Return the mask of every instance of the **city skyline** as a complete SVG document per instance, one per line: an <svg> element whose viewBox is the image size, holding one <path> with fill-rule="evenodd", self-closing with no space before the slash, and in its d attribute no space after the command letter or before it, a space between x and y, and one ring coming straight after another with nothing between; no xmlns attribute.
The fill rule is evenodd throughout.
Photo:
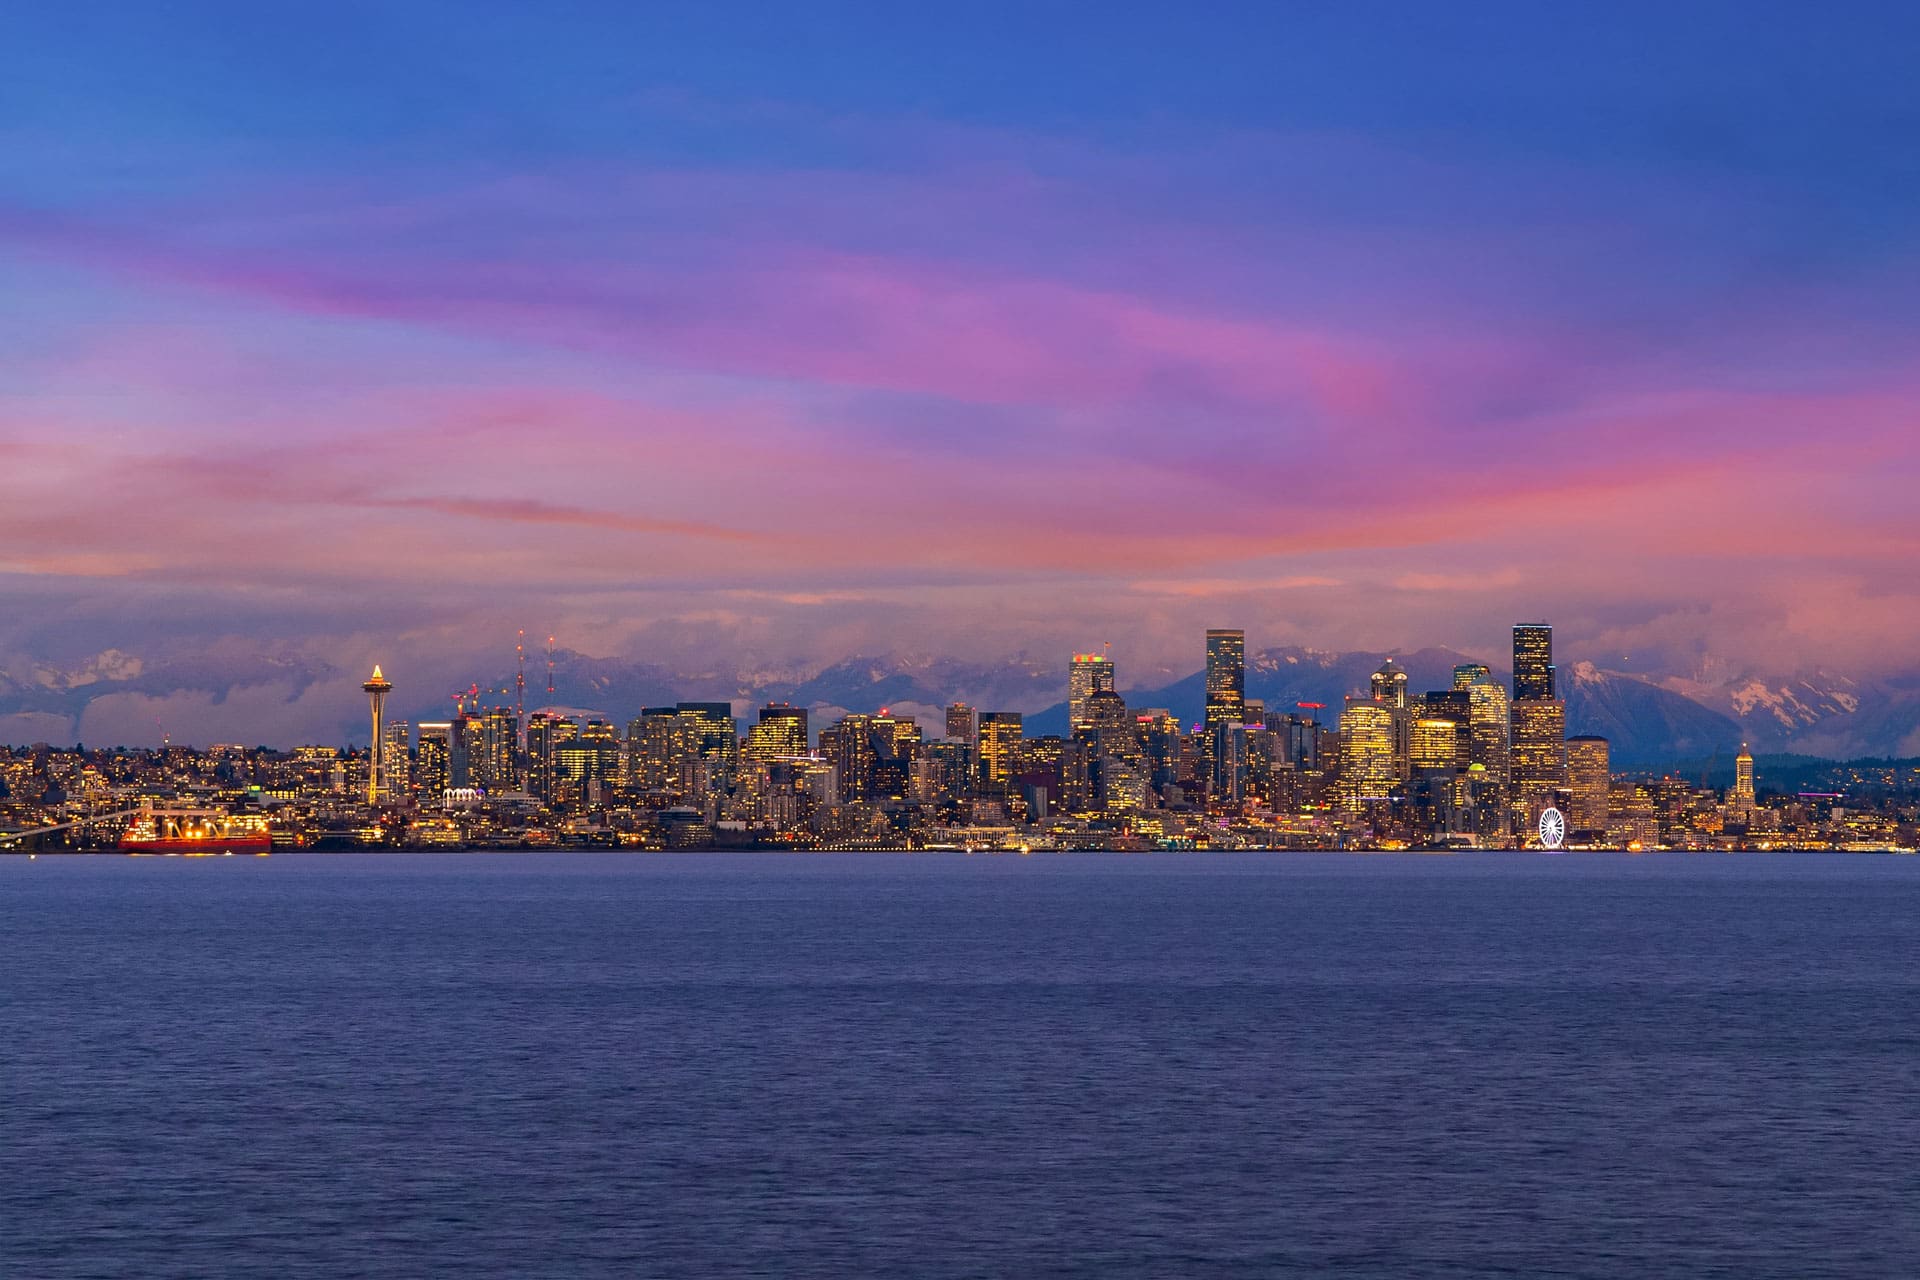
<svg viewBox="0 0 1920 1280"><path fill-rule="evenodd" d="M1754 22L1745 6L1558 13L1496 3L1459 16L1229 6L1207 25L1119 6L1094 25L1023 12L961 28L932 15L765 14L751 41L714 12L586 6L566 25L492 5L237 23L216 42L136 5L97 25L51 9L23 15L7 44L9 172L0 181L0 270L10 299L0 377L0 670L25 683L118 653L149 664L192 653L235 672L283 650L352 670L476 659L523 625L594 656L823 664L858 653L1060 653L1125 635L1131 665L1173 662L1193 628L1225 616L1271 643L1382 651L1413 642L1495 654L1502 619L1550 613L1571 645L1616 669L1683 675L1706 664L1773 677L1822 665L1859 679L1910 675L1920 592L1911 582L1916 234L1900 102L1915 15L1896 5Z"/></svg>
<svg viewBox="0 0 1920 1280"><path fill-rule="evenodd" d="M1862 761L1812 771L1793 757L1768 762L1801 787L1763 776L1746 741L1732 758L1730 785L1713 784L1714 760L1697 770L1633 768L1569 697L1583 682L1580 662L1563 682L1551 623L1519 622L1511 628L1510 685L1485 662L1456 662L1437 679L1425 653L1418 673L1388 655L1339 703L1269 701L1250 692L1244 631L1207 628L1203 666L1182 695L1200 710L1123 694L1108 650L1072 654L1065 702L1036 717L990 704L850 710L768 699L744 715L737 701L660 701L614 714L525 705L525 677L455 691L452 718L411 724L385 706L397 686L378 664L359 688L368 696L367 748L300 747L0 748L0 843L9 848L213 854L352 849L541 848L897 850L1464 849L1911 849L1920 762Z"/></svg>

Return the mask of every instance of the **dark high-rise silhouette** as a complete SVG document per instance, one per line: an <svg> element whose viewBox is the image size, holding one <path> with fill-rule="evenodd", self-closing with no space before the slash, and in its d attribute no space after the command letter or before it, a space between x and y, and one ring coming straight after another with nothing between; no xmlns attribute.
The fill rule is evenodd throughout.
<svg viewBox="0 0 1920 1280"><path fill-rule="evenodd" d="M1552 626L1545 624L1518 624L1513 629L1513 687L1515 699L1552 699L1557 696L1553 655Z"/></svg>

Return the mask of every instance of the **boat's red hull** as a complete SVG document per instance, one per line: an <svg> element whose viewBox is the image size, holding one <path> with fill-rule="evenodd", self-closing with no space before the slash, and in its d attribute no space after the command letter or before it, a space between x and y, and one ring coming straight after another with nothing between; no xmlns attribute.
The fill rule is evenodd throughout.
<svg viewBox="0 0 1920 1280"><path fill-rule="evenodd" d="M228 854L265 855L271 851L271 837L269 833L232 838L131 840L123 838L117 847L123 853L184 856L211 856Z"/></svg>

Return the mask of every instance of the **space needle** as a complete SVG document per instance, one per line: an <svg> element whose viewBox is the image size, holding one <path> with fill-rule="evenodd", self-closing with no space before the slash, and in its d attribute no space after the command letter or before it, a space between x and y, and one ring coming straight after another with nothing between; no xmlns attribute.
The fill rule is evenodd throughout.
<svg viewBox="0 0 1920 1280"><path fill-rule="evenodd" d="M368 760L367 800L368 806L376 806L386 797L388 789L388 767L384 726L384 699L394 686L385 678L380 666L376 664L371 675L361 688L371 697L372 737Z"/></svg>

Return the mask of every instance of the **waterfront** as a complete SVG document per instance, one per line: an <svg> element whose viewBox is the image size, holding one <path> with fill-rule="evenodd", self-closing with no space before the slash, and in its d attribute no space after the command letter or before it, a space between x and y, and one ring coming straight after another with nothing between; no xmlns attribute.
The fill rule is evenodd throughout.
<svg viewBox="0 0 1920 1280"><path fill-rule="evenodd" d="M26 1275L696 1275L1898 1275L1920 1251L1920 1192L1920 862L1827 856L853 855L546 854L0 859L0 991L11 1051L0 1129L0 1273Z"/></svg>

